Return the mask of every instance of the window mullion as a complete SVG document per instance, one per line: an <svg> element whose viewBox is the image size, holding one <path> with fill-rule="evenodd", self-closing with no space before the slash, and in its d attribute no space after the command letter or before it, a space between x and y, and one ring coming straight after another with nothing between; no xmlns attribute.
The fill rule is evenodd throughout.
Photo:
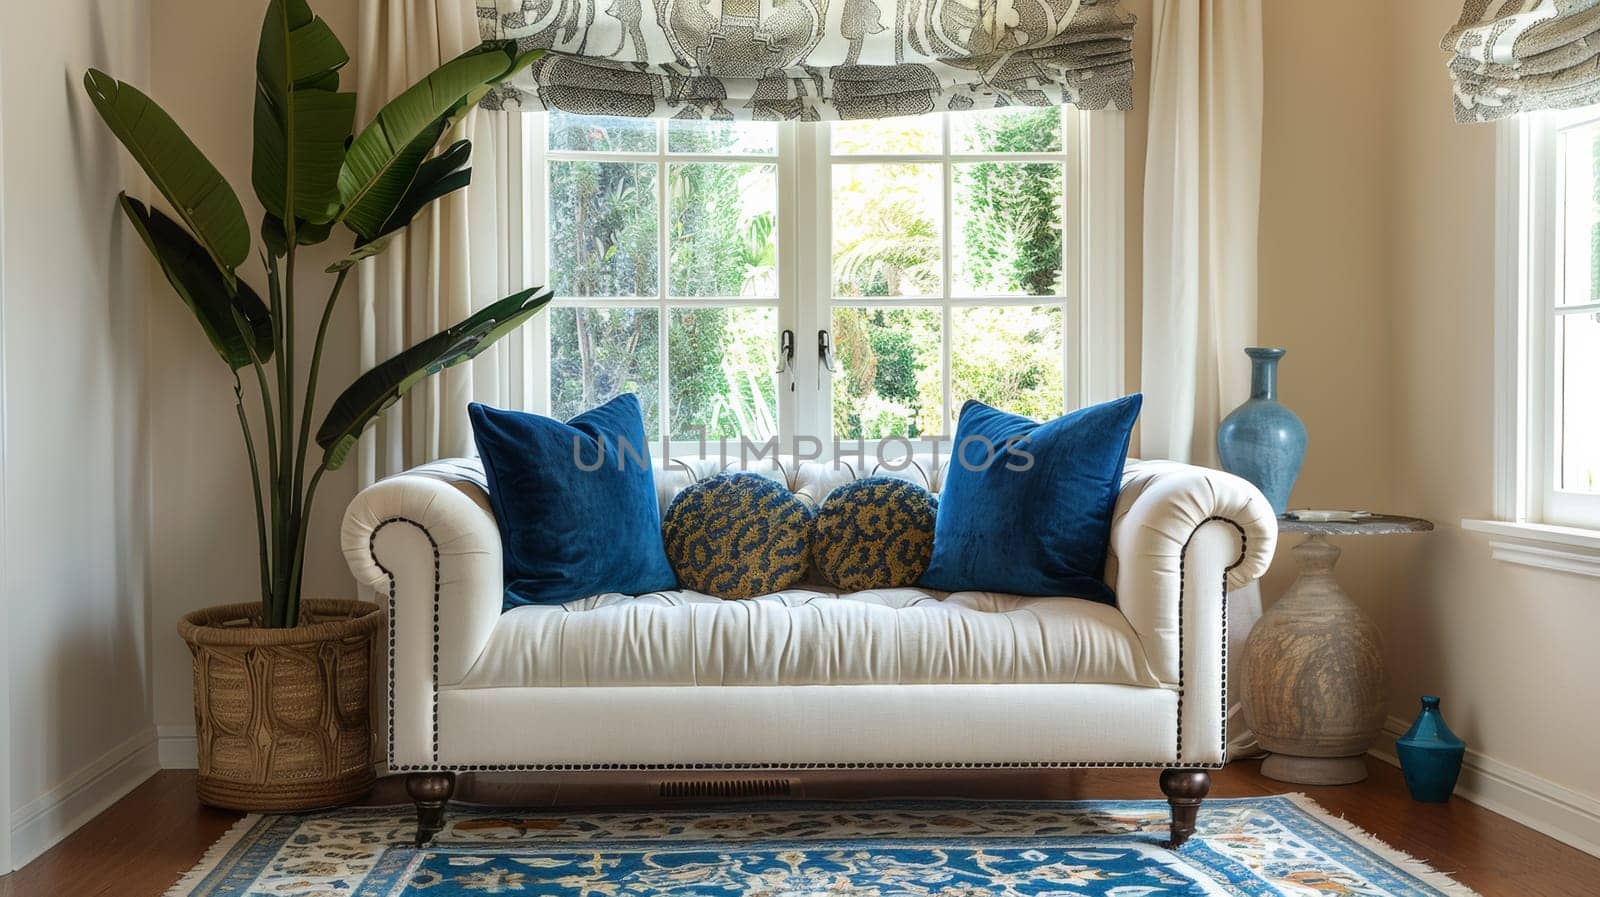
<svg viewBox="0 0 1600 897"><path fill-rule="evenodd" d="M952 234L953 220L953 165L951 161L951 131L949 114L941 114L941 162L943 185L942 198L941 251L941 291L940 295L941 323L941 419L939 433L953 435L953 317L951 300L952 290L951 284L953 244Z"/></svg>
<svg viewBox="0 0 1600 897"><path fill-rule="evenodd" d="M796 368L800 361L802 325L800 319L800 255L796 249L804 214L799 208L796 158L800 126L792 121L778 125L777 188L777 213L778 333L770 336L777 340L786 329L795 333L794 356L786 371L777 377L778 427L779 444L793 446L796 435L803 430L801 406L805 398L797 388L799 380Z"/></svg>
<svg viewBox="0 0 1600 897"><path fill-rule="evenodd" d="M658 336L658 380L657 397L660 432L663 441L671 440L672 428L669 420L670 400L670 376L669 341L670 313L666 302L670 270L668 228L669 223L666 155L667 129L665 120L656 120L657 131L656 164L657 168L658 260L657 280Z"/></svg>
<svg viewBox="0 0 1600 897"><path fill-rule="evenodd" d="M833 437L831 406L833 385L831 376L823 367L817 351L818 332L832 329L832 250L831 213L832 208L831 125L822 122L797 125L797 194L810 193L810 202L796 203L799 220L796 261L798 291L795 382L799 413L797 419L800 433L822 439L824 455L831 458Z"/></svg>

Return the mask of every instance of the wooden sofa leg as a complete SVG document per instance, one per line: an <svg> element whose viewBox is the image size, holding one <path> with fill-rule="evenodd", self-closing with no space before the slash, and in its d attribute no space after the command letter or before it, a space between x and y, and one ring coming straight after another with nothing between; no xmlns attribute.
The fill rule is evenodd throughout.
<svg viewBox="0 0 1600 897"><path fill-rule="evenodd" d="M415 840L415 847L422 848L443 828L446 805L453 793L455 786L455 772L409 773L405 782L406 791L415 804L418 823Z"/></svg>
<svg viewBox="0 0 1600 897"><path fill-rule="evenodd" d="M1168 801L1171 811L1170 839L1164 846L1175 850L1188 840L1195 830L1199 808L1210 787L1210 774L1207 770L1171 768L1163 771L1160 776L1160 786Z"/></svg>

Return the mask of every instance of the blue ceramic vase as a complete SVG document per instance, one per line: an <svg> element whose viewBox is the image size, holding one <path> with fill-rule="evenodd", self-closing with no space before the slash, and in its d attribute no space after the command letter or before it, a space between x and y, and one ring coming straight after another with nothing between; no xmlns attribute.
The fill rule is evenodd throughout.
<svg viewBox="0 0 1600 897"><path fill-rule="evenodd" d="M1448 728L1439 710L1440 698L1426 695L1421 700L1422 708L1413 725L1395 744L1406 784L1414 800L1421 802L1446 802L1452 794L1463 763L1465 743Z"/></svg>
<svg viewBox="0 0 1600 897"><path fill-rule="evenodd" d="M1252 362L1251 397L1224 419L1217 433L1217 448L1223 469L1249 481L1262 491L1276 514L1281 515L1286 511L1289 497L1301 467L1307 443L1305 426L1292 411L1277 400L1277 368L1285 349L1253 347L1244 350Z"/></svg>

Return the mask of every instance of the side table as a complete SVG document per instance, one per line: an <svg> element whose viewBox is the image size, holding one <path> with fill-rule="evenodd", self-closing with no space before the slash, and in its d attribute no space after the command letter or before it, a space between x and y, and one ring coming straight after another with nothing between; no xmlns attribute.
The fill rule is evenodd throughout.
<svg viewBox="0 0 1600 897"><path fill-rule="evenodd" d="M1300 573L1283 597L1265 612L1249 635L1236 666L1245 720L1268 755L1261 773L1278 781L1318 785L1350 784L1366 779L1367 771L1363 757L1375 739L1387 714L1382 642L1376 624L1346 595L1332 572L1341 550L1328 542L1328 536L1371 536L1426 532L1434 525L1420 518L1376 514L1349 521L1306 521L1280 516L1279 533L1300 533L1309 537L1292 550Z"/></svg>

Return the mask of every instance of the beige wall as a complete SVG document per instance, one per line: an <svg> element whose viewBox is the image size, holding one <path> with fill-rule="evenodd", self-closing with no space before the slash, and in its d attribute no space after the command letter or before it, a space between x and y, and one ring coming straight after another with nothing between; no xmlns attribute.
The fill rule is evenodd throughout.
<svg viewBox="0 0 1600 897"><path fill-rule="evenodd" d="M0 4L0 112L3 116L0 180L0 523L0 647L9 702L0 696L0 759L4 764L0 806L18 864L34 855L102 795L153 771L145 545L148 506L145 470L144 307L151 273L143 249L125 226L114 200L118 188L135 182L135 174L81 89L82 72L91 65L139 82L147 78L148 5L142 0L58 0L47 4ZM98 789L80 787L96 772L103 773Z"/></svg>
<svg viewBox="0 0 1600 897"><path fill-rule="evenodd" d="M1397 570L1391 656L1395 672L1393 712L1413 716L1415 694L1442 694L1447 718L1473 749L1593 798L1600 798L1600 717L1594 713L1596 683L1600 683L1600 580L1494 562L1483 536L1461 532L1462 517L1492 517L1494 234L1495 128L1488 125L1457 125L1452 118L1450 85L1443 72L1438 40L1459 13L1459 2L1428 0L1395 7L1395 127L1391 143L1392 311L1384 323L1393 329L1394 436L1397 470L1395 502L1437 521L1440 530L1425 539L1416 559Z"/></svg>
<svg viewBox="0 0 1600 897"><path fill-rule="evenodd" d="M1419 511L1395 505L1391 389L1393 342L1385 322L1392 299L1388 281L1387 143L1391 122L1386 82L1389 53L1382 30L1371 29L1372 0L1350 4L1270 2L1264 3L1264 98L1259 270L1258 344L1287 348L1280 370L1280 398L1302 417L1309 435L1307 455L1289 504L1300 507L1369 508L1409 514ZM1382 623L1388 618L1387 573L1395 554L1408 548L1391 540L1342 540L1341 577L1353 596ZM1286 588L1295 571L1288 549L1299 540L1286 537L1263 591L1270 598ZM1364 47L1364 65L1351 65L1350 47Z"/></svg>
<svg viewBox="0 0 1600 897"><path fill-rule="evenodd" d="M152 648L155 660L156 718L160 726L193 727L189 654L174 629L181 614L206 605L257 600L257 565L251 499L241 434L234 416L231 379L186 310L169 291L159 291L151 308L150 361ZM241 22L238 5L207 0L152 0L151 92L187 131L238 192L253 226L262 214L250 185L251 111L258 24ZM305 595L351 597L355 588L339 550L338 529L343 510L354 493L354 465L326 476L319 490L308 546ZM355 289L346 289L328 338L329 351L322 370L324 407L357 374ZM301 257L297 311L301 385L320 311L332 279L320 273L332 257L331 251ZM352 54L356 45L355 2L314 2ZM264 293L262 268L254 252L240 274ZM353 89L354 64L345 71L345 89ZM343 230L321 249L341 244Z"/></svg>

